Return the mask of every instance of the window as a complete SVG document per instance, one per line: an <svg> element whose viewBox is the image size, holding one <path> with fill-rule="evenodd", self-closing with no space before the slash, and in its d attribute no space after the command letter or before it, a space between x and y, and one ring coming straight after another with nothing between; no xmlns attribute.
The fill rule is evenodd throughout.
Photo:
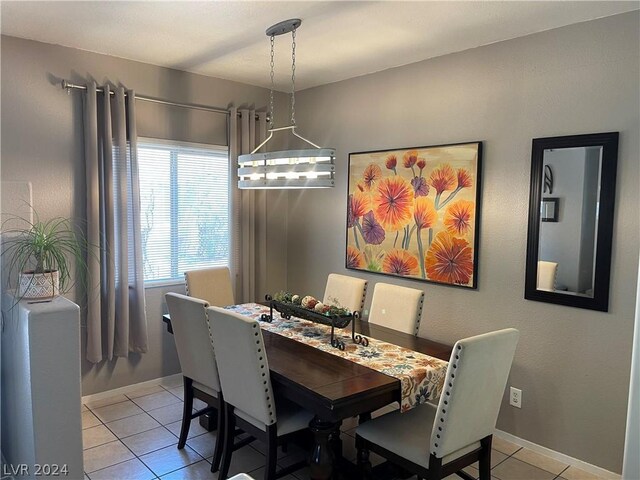
<svg viewBox="0 0 640 480"><path fill-rule="evenodd" d="M141 231L145 282L158 282L181 281L186 270L216 266L229 266L229 164L227 147L173 142L141 138L138 142L138 153L141 206Z"/></svg>

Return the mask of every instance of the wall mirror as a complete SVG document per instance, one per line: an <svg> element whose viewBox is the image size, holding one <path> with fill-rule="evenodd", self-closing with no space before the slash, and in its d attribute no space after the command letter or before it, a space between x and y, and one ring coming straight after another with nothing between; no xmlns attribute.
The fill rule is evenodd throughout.
<svg viewBox="0 0 640 480"><path fill-rule="evenodd" d="M525 289L526 299L608 312L610 270L618 143L619 132L533 139Z"/></svg>

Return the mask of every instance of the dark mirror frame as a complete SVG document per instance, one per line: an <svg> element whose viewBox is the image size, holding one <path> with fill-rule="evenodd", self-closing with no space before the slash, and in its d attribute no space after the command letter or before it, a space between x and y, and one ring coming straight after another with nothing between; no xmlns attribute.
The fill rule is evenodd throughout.
<svg viewBox="0 0 640 480"><path fill-rule="evenodd" d="M533 139L531 176L525 286L525 299L608 312L609 296L611 254L613 231L618 146L619 132L541 138ZM597 226L595 267L593 291L595 296L590 297L538 290L537 285L540 218L540 206L542 198L544 151L550 149L583 147L602 146L599 210L599 216Z"/></svg>

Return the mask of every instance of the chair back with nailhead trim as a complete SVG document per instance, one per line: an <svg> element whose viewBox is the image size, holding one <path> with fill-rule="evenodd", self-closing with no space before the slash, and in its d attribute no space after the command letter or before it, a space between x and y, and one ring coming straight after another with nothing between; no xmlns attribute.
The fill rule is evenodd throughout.
<svg viewBox="0 0 640 480"><path fill-rule="evenodd" d="M208 314L220 377L221 386L225 401L234 407L266 425L276 424L276 411L267 358L262 333L258 321L231 311L216 307L209 307Z"/></svg>
<svg viewBox="0 0 640 480"><path fill-rule="evenodd" d="M230 272L227 267L212 267L203 269L188 271L184 272L186 289L186 295L207 301L210 305L222 307L235 304Z"/></svg>
<svg viewBox="0 0 640 480"><path fill-rule="evenodd" d="M205 301L176 293L167 293L165 297L168 309L171 316L171 322L178 355L183 375L218 392L221 390L216 360L207 319L207 308L209 304Z"/></svg>
<svg viewBox="0 0 640 480"><path fill-rule="evenodd" d="M442 395L439 402L430 441L430 452L440 459L474 443L493 433L519 336L518 330L510 328L460 340L454 346L449 363Z"/></svg>

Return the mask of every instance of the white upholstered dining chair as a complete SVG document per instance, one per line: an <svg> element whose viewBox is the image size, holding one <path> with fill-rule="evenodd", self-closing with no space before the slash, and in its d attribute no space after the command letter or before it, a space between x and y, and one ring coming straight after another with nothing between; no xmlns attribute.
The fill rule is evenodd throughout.
<svg viewBox="0 0 640 480"><path fill-rule="evenodd" d="M405 333L417 335L419 328L424 298L424 291L395 285L383 283L377 283L374 288L372 301L368 319L370 323L387 327Z"/></svg>
<svg viewBox="0 0 640 480"><path fill-rule="evenodd" d="M358 463L365 479L369 478L371 470L367 452L372 451L399 465L422 478L439 480L455 473L466 479L474 478L461 471L465 467L479 461L480 480L491 480L490 463L492 437L519 336L518 330L510 328L460 340L454 346L447 370L443 392L437 405L423 404L405 413L393 412L362 424L356 429L356 446L358 450Z"/></svg>
<svg viewBox="0 0 640 480"><path fill-rule="evenodd" d="M210 305L219 306L226 306L235 304L230 272L227 267L213 267L209 268L189 271L184 272L186 287L186 292L188 296L201 299L207 301Z"/></svg>
<svg viewBox="0 0 640 480"><path fill-rule="evenodd" d="M184 448L189 432L191 420L202 415L213 411L212 405L217 408L218 418L218 438L215 447L211 469L212 473L218 470L222 456L222 437L224 433L224 402L222 397L219 376L207 321L207 308L209 304L202 300L175 293L167 293L165 297L169 312L171 316L171 324L183 377L184 395L184 401L181 430L178 445L178 450ZM192 414L194 396L203 400L210 406Z"/></svg>
<svg viewBox="0 0 640 480"><path fill-rule="evenodd" d="M335 305L347 308L352 312L361 312L364 304L367 286L367 281L363 279L332 273L328 275L323 301L324 305Z"/></svg>
<svg viewBox="0 0 640 480"><path fill-rule="evenodd" d="M294 404L275 398L271 383L269 367L261 330L258 321L218 307L208 307L208 315L220 376L220 380L225 402L225 431L223 455L219 478L226 479L231 461L233 434L236 424L246 432L261 440L267 445L265 475L265 480L272 480L303 467L307 462L299 462L284 468L276 473L278 445L286 442L289 436L307 428L314 415Z"/></svg>
<svg viewBox="0 0 640 480"><path fill-rule="evenodd" d="M557 275L558 263L554 262L544 261L538 261L537 284L537 290L551 291L555 291L556 281Z"/></svg>

